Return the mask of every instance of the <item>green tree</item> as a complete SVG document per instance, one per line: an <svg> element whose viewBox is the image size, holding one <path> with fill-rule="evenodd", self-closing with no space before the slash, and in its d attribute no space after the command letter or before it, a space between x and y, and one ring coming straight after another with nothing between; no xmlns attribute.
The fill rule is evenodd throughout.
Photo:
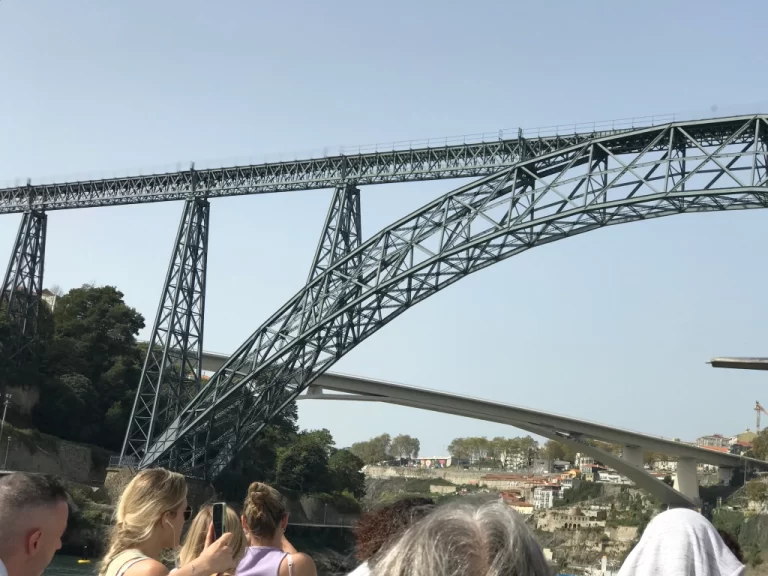
<svg viewBox="0 0 768 576"><path fill-rule="evenodd" d="M392 439L389 450L389 452L392 456L402 460L402 459L415 458L417 457L420 449L420 443L418 439L410 436L411 435L399 435Z"/></svg>
<svg viewBox="0 0 768 576"><path fill-rule="evenodd" d="M366 494L365 483L365 476L362 470L364 464L362 460L356 456L351 451L344 449L340 449L333 452L328 461L328 468L330 476L331 488L334 492L341 493L346 490L352 494L357 498L361 498Z"/></svg>
<svg viewBox="0 0 768 576"><path fill-rule="evenodd" d="M746 483L745 491L748 499L752 501L763 502L768 498L768 484L758 480L752 480Z"/></svg>
<svg viewBox="0 0 768 576"><path fill-rule="evenodd" d="M231 465L217 477L214 483L216 490L220 492L225 499L234 501L242 498L251 482L256 479L269 483L275 483L278 454L280 450L290 446L298 434L298 415L295 401L269 423L235 458Z"/></svg>
<svg viewBox="0 0 768 576"><path fill-rule="evenodd" d="M470 448L465 438L454 438L447 448L450 455L455 458L462 460L469 460L471 456Z"/></svg>
<svg viewBox="0 0 768 576"><path fill-rule="evenodd" d="M52 319L52 337L46 348L43 364L46 376L40 383L40 400L32 416L39 430L64 438L89 442L116 450L120 448L140 375L142 357L135 338L144 324L144 319L136 310L126 305L121 292L110 286L100 287L85 285L67 293L58 300ZM62 410L73 410L69 421L55 415ZM122 429L118 424L122 420Z"/></svg>
<svg viewBox="0 0 768 576"><path fill-rule="evenodd" d="M280 450L277 457L276 478L277 484L288 489L301 491L306 493L327 492L331 490L331 479L329 473L329 455L330 447L327 442L328 438L327 430L301 432L292 444Z"/></svg>
<svg viewBox="0 0 768 576"><path fill-rule="evenodd" d="M46 426L58 431L58 435L72 440L87 442L100 435L101 430L98 420L92 417L98 409L97 393L88 378L80 374L67 374L55 379L55 395L39 403L36 413L38 419L46 422Z"/></svg>
<svg viewBox="0 0 768 576"><path fill-rule="evenodd" d="M355 443L348 449L366 464L375 464L386 461L390 452L391 438L389 434L383 434L367 441Z"/></svg>
<svg viewBox="0 0 768 576"><path fill-rule="evenodd" d="M562 443L552 440L548 440L544 446L544 453L545 457L549 460L561 460L565 459L566 453L565 447Z"/></svg>
<svg viewBox="0 0 768 576"><path fill-rule="evenodd" d="M747 455L761 460L768 460L768 428L764 428L752 442L752 448L748 451Z"/></svg>

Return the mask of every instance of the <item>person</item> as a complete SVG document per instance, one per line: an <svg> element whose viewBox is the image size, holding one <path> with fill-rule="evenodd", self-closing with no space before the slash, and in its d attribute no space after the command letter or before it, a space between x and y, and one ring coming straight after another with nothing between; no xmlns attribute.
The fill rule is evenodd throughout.
<svg viewBox="0 0 768 576"><path fill-rule="evenodd" d="M639 542L627 558L619 571L619 576L648 576L660 574L672 576L739 576L745 574L745 567L728 548L712 524L700 514L692 510L680 508L666 511L655 517L647 526Z"/></svg>
<svg viewBox="0 0 768 576"><path fill-rule="evenodd" d="M402 499L394 503L363 515L360 519L355 531L356 543L356 557L362 564L348 576L367 576L370 572L370 567L374 562L374 558L387 544L395 541L410 525L424 517L433 510L435 505L431 498L412 497Z"/></svg>
<svg viewBox="0 0 768 576"><path fill-rule="evenodd" d="M281 494L269 485L255 481L250 485L245 499L241 521L249 546L237 568L237 576L317 576L317 571L313 560L306 554L298 553L286 538L284 534L288 521L288 514Z"/></svg>
<svg viewBox="0 0 768 576"><path fill-rule="evenodd" d="M50 476L15 472L0 478L0 576L40 576L51 561L56 551L60 549L62 544L61 539L67 527L68 513L67 495L63 486Z"/></svg>
<svg viewBox="0 0 768 576"><path fill-rule="evenodd" d="M178 556L178 563L179 569L191 563L201 555L205 547L213 520L213 505L206 505L198 512L185 535L184 542ZM241 520L236 511L227 506L226 511L226 526L232 535L230 543L234 560L233 567L237 565L245 552L246 542L245 535L241 526Z"/></svg>
<svg viewBox="0 0 768 576"><path fill-rule="evenodd" d="M162 469L148 469L140 472L131 480L120 497L116 511L116 521L109 539L108 548L99 568L99 576L167 576L170 572L159 560L164 549L177 549L184 524L190 518L192 510L188 505L186 481L182 475ZM230 543L233 534L227 533L215 541L211 524L204 550L197 558L176 571L176 576L203 576L225 572L232 569L235 564Z"/></svg>
<svg viewBox="0 0 768 576"><path fill-rule="evenodd" d="M372 566L371 573L375 576L548 576L551 572L539 544L519 516L505 504L497 502L479 505L463 502L456 502L437 508L430 514L414 524L393 544L388 547Z"/></svg>

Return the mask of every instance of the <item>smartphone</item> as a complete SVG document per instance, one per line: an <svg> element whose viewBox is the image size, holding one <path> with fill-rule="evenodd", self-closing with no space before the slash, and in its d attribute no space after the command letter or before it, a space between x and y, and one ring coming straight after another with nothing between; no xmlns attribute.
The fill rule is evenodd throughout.
<svg viewBox="0 0 768 576"><path fill-rule="evenodd" d="M226 522L226 504L221 502L213 504L212 518L215 534L215 538L218 539L227 531Z"/></svg>

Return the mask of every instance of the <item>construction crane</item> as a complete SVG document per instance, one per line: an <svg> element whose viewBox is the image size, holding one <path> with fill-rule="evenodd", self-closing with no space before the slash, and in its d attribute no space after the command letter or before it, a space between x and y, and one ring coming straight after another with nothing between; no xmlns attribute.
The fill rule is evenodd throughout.
<svg viewBox="0 0 768 576"><path fill-rule="evenodd" d="M754 409L756 413L756 433L759 434L760 432L760 427L761 413L768 415L768 411L757 401Z"/></svg>

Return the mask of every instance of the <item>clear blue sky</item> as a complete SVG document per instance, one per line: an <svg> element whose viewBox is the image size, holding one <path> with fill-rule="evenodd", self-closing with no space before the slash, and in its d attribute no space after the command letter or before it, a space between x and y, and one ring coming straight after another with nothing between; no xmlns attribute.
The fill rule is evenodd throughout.
<svg viewBox="0 0 768 576"><path fill-rule="evenodd" d="M0 13L0 181L172 165L350 145L657 114L768 109L768 80L762 71L768 4L755 0L727 6L716 1L623 3L584 2L330 2L1 0ZM662 435L692 439L707 432L735 433L754 426L754 401L768 402L768 377L755 373L714 370L704 363L715 355L768 355L767 271L768 213L760 212L686 216L598 231L530 251L468 278L408 312L336 365L335 370L524 405ZM215 200L212 204L205 348L230 352L303 284L331 193L323 191ZM154 316L181 207L179 203L49 213L46 282L68 289L86 282L116 285L150 323ZM517 434L513 428L377 404L301 404L300 424L306 428L328 427L340 446L384 432L419 436L423 455L441 455L453 436ZM363 224L366 236L458 183L443 182L363 188ZM1 216L0 260L8 256L20 217Z"/></svg>

